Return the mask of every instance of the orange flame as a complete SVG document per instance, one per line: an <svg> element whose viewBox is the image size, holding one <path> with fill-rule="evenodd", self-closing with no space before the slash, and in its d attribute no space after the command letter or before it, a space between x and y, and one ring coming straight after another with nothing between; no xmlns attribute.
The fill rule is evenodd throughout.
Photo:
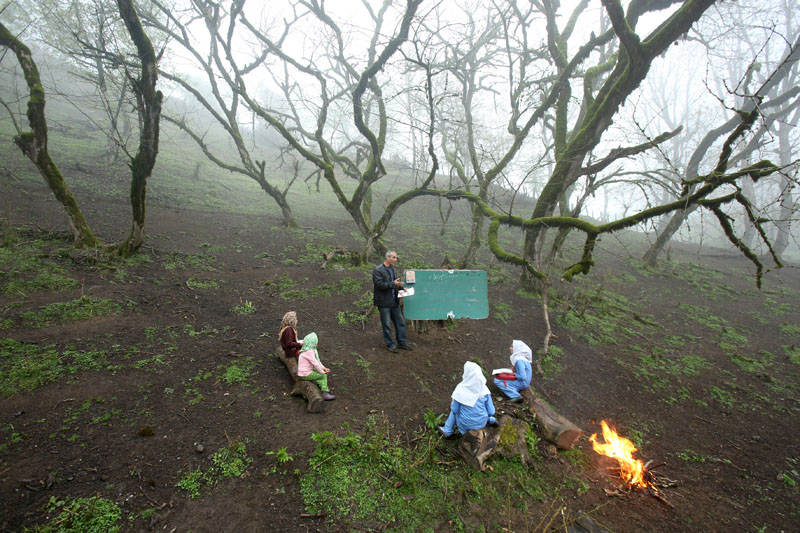
<svg viewBox="0 0 800 533"><path fill-rule="evenodd" d="M601 454L617 459L620 466L620 474L626 484L633 487L642 488L648 486L643 477L644 469L643 461L633 458L633 453L638 451L631 441L618 435L614 429L609 427L604 419L601 423L603 436L605 443L601 443L597 442L595 433L590 437L594 450Z"/></svg>

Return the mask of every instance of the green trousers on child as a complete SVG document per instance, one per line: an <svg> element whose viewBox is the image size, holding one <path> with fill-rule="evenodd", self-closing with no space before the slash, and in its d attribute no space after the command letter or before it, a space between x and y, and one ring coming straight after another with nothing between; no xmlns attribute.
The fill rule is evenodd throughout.
<svg viewBox="0 0 800 533"><path fill-rule="evenodd" d="M329 392L327 380L327 374L323 374L316 371L312 370L308 376L304 376L300 377L301 380L305 380L314 382L319 387L322 392Z"/></svg>

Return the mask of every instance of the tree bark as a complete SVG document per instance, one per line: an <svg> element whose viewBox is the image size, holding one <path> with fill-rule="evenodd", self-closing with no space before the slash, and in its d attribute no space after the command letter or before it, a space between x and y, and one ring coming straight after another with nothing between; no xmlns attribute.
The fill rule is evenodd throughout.
<svg viewBox="0 0 800 533"><path fill-rule="evenodd" d="M529 388L519 392L528 404L531 410L537 417L545 439L555 444L561 449L569 450L573 448L583 434L583 431L570 421L561 415L534 394L532 390Z"/></svg>
<svg viewBox="0 0 800 533"><path fill-rule="evenodd" d="M161 91L156 91L157 73L156 55L151 42L144 31L131 0L117 0L120 14L136 47L141 63L141 71L139 79L131 79L132 87L137 99L137 110L141 121L139 148L135 156L131 159L130 166L132 175L130 194L133 218L132 228L128 238L116 247L119 254L126 257L136 252L144 242L146 202L146 183L154 168L158 152L160 119L163 96Z"/></svg>
<svg viewBox="0 0 800 533"><path fill-rule="evenodd" d="M21 132L13 140L20 149L35 165L55 196L65 209L76 245L83 248L100 246L100 242L95 236L88 225L72 193L65 182L58 167L49 155L48 148L48 131L45 113L45 95L36 65L29 49L12 34L4 25L0 22L0 44L8 47L14 52L23 71L30 95L27 107L27 116L31 130L30 132Z"/></svg>

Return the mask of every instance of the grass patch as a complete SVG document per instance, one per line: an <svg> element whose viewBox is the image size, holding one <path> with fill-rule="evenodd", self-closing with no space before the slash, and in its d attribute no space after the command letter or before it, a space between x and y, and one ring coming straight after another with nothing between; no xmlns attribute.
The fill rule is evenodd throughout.
<svg viewBox="0 0 800 533"><path fill-rule="evenodd" d="M560 485L541 470L523 466L518 459L491 458L492 470L477 472L468 467L459 459L454 460L455 444L441 440L439 436L430 431L420 435L420 444L412 449L402 446L399 436L392 435L390 423L383 416L368 417L365 436L348 431L346 435L339 437L328 431L312 434L316 447L309 460L309 468L300 481L307 513L328 513L331 518L358 529L386 528L397 531L479 530L499 530L501 525L508 527L508 517L556 495L559 489L571 490L566 482ZM485 509L496 509L497 521L492 525L487 524ZM475 509L462 504L465 500L481 502ZM450 462L452 466L445 467L436 461Z"/></svg>
<svg viewBox="0 0 800 533"><path fill-rule="evenodd" d="M493 316L502 322L507 325L508 321L511 316L513 310L511 305L503 302L498 302L494 304L494 311Z"/></svg>
<svg viewBox="0 0 800 533"><path fill-rule="evenodd" d="M206 280L190 277L186 282L187 287L191 289L200 290L206 290L215 289L219 288L220 284L219 282L213 279Z"/></svg>
<svg viewBox="0 0 800 533"><path fill-rule="evenodd" d="M6 284L4 291L9 294L14 294L25 297L28 293L38 291L64 291L76 289L80 286L79 282L73 278L52 272L41 272L32 279L16 279Z"/></svg>
<svg viewBox="0 0 800 533"><path fill-rule="evenodd" d="M59 353L54 344L40 346L36 344L20 342L10 338L0 339L0 394L7 396L23 391L28 391L53 381L64 375L73 374L81 370L98 369L108 367L108 356L103 351L80 351L72 347L67 347L63 353Z"/></svg>
<svg viewBox="0 0 800 533"><path fill-rule="evenodd" d="M227 366L221 365L218 368L224 369L219 379L229 385L236 383L246 382L252 375L255 368L256 362L253 357L246 357Z"/></svg>
<svg viewBox="0 0 800 533"><path fill-rule="evenodd" d="M105 316L119 313L121 309L119 305L108 299L85 296L77 299L65 302L59 302L43 306L37 311L24 312L20 315L26 325L35 328L48 327L54 325L84 320L99 316Z"/></svg>
<svg viewBox="0 0 800 533"><path fill-rule="evenodd" d="M188 254L177 252L171 252L163 264L164 268L168 270L193 270L216 271L217 269L213 266L216 261L216 257L210 254L204 253Z"/></svg>
<svg viewBox="0 0 800 533"><path fill-rule="evenodd" d="M245 300L244 302L232 308L232 312L241 315L250 315L256 313L256 308L254 304L249 300Z"/></svg>
<svg viewBox="0 0 800 533"><path fill-rule="evenodd" d="M181 474L176 486L187 492L190 498L199 497L206 486L212 486L222 479L232 477L240 477L245 473L248 466L252 463L252 459L247 455L246 444L241 441L232 441L228 446L221 449L212 456L212 464L208 469L204 470L199 467L186 471Z"/></svg>
<svg viewBox="0 0 800 533"><path fill-rule="evenodd" d="M580 288L576 290L568 301L559 301L559 305L566 308L564 312L557 317L557 323L566 329L577 332L584 339L592 345L617 345L623 340L628 339L643 330L649 331L659 326L651 318L638 312L635 303L624 296L606 290L601 286L591 290Z"/></svg>
<svg viewBox="0 0 800 533"><path fill-rule="evenodd" d="M51 497L44 509L49 513L57 513L48 524L38 526L32 530L38 533L113 533L120 531L119 520L122 514L122 510L115 502L98 496L88 498L62 499Z"/></svg>
<svg viewBox="0 0 800 533"><path fill-rule="evenodd" d="M784 345L783 348L787 356L788 360L792 363L796 365L800 365L800 348L796 345Z"/></svg>

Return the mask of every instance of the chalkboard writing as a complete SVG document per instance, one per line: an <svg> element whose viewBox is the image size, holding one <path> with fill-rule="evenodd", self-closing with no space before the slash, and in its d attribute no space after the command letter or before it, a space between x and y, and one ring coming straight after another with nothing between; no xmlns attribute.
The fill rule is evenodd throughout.
<svg viewBox="0 0 800 533"><path fill-rule="evenodd" d="M480 319L487 318L489 314L487 276L485 271L477 270L410 270L405 272L404 283L409 288L414 287L414 294L404 298L404 316L410 320L438 320L450 318L465 318Z"/></svg>

